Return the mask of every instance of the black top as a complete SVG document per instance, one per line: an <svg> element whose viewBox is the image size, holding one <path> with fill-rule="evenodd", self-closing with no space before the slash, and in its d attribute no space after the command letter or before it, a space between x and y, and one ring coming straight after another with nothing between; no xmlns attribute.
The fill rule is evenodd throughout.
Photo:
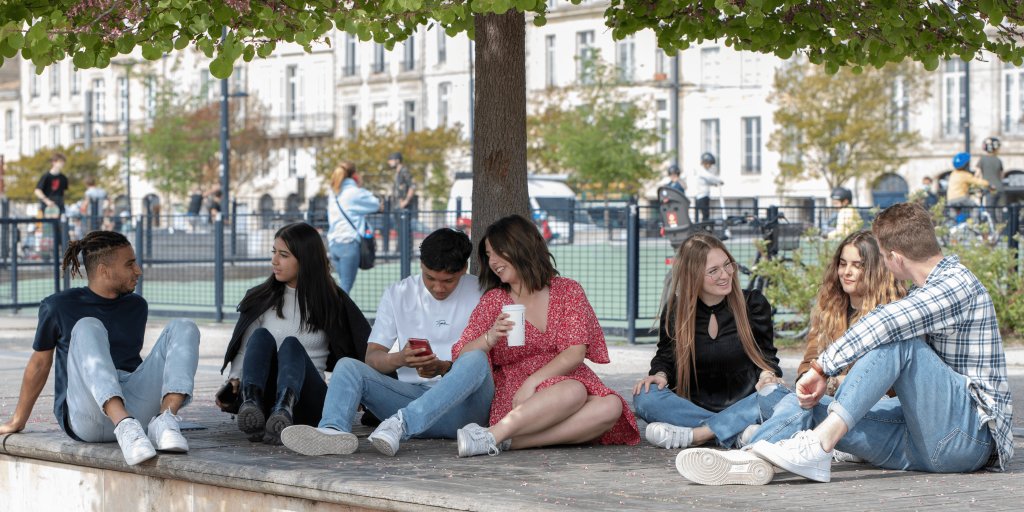
<svg viewBox="0 0 1024 512"><path fill-rule="evenodd" d="M68 180L66 176L62 174L55 175L51 173L47 172L41 178L38 183L36 188L42 191L47 198L55 202L62 213L65 211L64 198L64 194L68 187Z"/></svg>
<svg viewBox="0 0 1024 512"><path fill-rule="evenodd" d="M754 392L762 370L754 364L744 352L734 317L725 300L713 306L708 306L698 299L696 311L694 354L696 371L691 374L691 402L711 412L719 412ZM778 377L783 376L774 345L773 323L771 306L761 293L756 290L744 293L747 305L747 313L754 341ZM669 388L676 389L676 370L675 342L668 334L675 329L674 312L665 311L662 316L656 355L652 360L649 374L653 375L660 371L666 373ZM707 334L711 313L715 314L719 329L717 338L713 339Z"/></svg>
<svg viewBox="0 0 1024 512"><path fill-rule="evenodd" d="M66 416L66 399L68 382L67 371L67 362L72 330L81 318L91 317L98 319L104 326L107 332L110 350L110 357L116 369L133 373L142 362L140 357L148 314L148 305L144 298L134 293L123 294L113 299L101 297L85 286L66 290L46 297L40 304L38 312L38 323L33 347L35 351L55 350L54 395L54 414L60 427L72 438L79 440L70 429Z"/></svg>
<svg viewBox="0 0 1024 512"><path fill-rule="evenodd" d="M202 194L197 194L190 195L190 201L188 211L189 214L197 215L200 213L202 206L203 198Z"/></svg>

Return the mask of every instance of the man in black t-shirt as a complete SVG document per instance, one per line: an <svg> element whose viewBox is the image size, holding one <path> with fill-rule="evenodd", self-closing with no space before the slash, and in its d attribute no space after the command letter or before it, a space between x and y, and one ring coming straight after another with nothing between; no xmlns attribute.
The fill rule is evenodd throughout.
<svg viewBox="0 0 1024 512"><path fill-rule="evenodd" d="M65 211L64 198L64 194L68 187L68 180L66 176L62 174L62 170L67 160L62 153L57 152L50 158L51 166L50 171L41 178L38 183L34 193L40 200L42 209L49 207L57 207L62 215Z"/></svg>
<svg viewBox="0 0 1024 512"><path fill-rule="evenodd" d="M109 442L117 440L128 464L133 465L155 456L157 451L188 452L188 444L180 432L178 411L191 401L198 360L199 330L189 319L177 319L169 323L144 361L140 358L149 308L144 298L133 292L141 272L130 244L119 232L93 231L80 240L70 242L64 257L64 272L71 266L72 275L80 274L78 252L82 253L88 281L88 287L73 288L51 295L41 302L32 356L25 371L19 401L12 419L0 426L0 434L22 431L55 361L54 413L59 426L73 439L88 442ZM142 421L149 425L144 431Z"/></svg>

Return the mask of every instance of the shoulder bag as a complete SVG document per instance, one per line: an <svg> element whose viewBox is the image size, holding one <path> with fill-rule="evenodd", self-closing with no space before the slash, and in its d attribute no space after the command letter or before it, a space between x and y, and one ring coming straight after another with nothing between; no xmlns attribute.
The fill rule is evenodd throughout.
<svg viewBox="0 0 1024 512"><path fill-rule="evenodd" d="M339 193L334 198L339 210L360 238L360 254L359 269L366 270L373 269L375 262L375 255L376 247L375 240L372 234L368 237L358 229L344 211L338 199Z"/></svg>

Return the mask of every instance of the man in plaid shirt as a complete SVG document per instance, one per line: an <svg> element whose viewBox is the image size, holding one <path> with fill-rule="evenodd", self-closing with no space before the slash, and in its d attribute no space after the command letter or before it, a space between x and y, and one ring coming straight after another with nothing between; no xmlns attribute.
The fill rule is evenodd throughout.
<svg viewBox="0 0 1024 512"><path fill-rule="evenodd" d="M833 456L850 461L852 455L883 468L943 473L968 472L990 466L1002 469L1013 455L1011 426L1012 410L1004 353L993 304L986 289L955 255L943 257L927 210L914 202L894 205L881 212L872 226L888 269L899 279L913 280L914 286L904 299L876 308L835 341L797 382L796 393L786 397L753 437L750 452L721 452L709 455L700 449L681 452L676 465L684 477L707 484L737 483L762 484L770 481L775 471L764 461L810 479L828 483ZM824 397L827 376L837 375L856 361L833 398ZM879 400L891 386L896 390L899 399ZM715 468L728 468L722 477L713 476Z"/></svg>

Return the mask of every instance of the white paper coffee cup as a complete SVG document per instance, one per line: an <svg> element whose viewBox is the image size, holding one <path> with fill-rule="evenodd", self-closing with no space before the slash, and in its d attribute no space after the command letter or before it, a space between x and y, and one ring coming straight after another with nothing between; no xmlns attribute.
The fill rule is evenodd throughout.
<svg viewBox="0 0 1024 512"><path fill-rule="evenodd" d="M506 320L516 323L507 333L507 346L525 346L525 306L516 304L510 305L503 306L502 313L506 313L510 315Z"/></svg>

